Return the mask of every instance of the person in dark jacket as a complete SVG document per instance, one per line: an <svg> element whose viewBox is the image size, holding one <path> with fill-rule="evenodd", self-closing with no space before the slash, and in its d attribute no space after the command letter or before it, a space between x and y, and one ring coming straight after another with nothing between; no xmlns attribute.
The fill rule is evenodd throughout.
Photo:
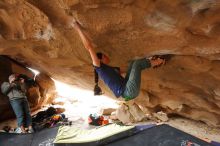
<svg viewBox="0 0 220 146"><path fill-rule="evenodd" d="M9 98L10 103L15 114L17 119L17 124L18 126L17 133L26 133L25 127L29 128L28 129L28 132L31 133L33 132L32 125L32 120L30 112L30 110L28 102L26 95L27 89L26 84L24 78L20 77L16 74L11 74L9 77L9 82L3 82L1 86L1 90L3 94L7 95Z"/></svg>
<svg viewBox="0 0 220 146"><path fill-rule="evenodd" d="M134 60L130 63L127 73L125 78L121 76L119 71L115 70L115 67L108 65L110 61L110 60L107 55L106 55L102 53L96 53L92 44L86 36L82 30L80 25L77 21L73 20L72 25L76 30L78 32L85 47L88 51L89 52L92 59L93 65L97 74L98 74L107 86L109 87L116 97L118 97L122 96L126 100L130 100L135 98L139 95L141 80L141 71L147 68L160 66L161 65L165 63L165 59L159 58L145 58ZM99 91L101 91L100 88Z"/></svg>

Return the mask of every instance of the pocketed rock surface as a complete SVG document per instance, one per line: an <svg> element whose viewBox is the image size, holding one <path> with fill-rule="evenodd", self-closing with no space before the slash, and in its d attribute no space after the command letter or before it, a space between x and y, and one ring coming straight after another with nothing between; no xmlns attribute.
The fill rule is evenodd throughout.
<svg viewBox="0 0 220 146"><path fill-rule="evenodd" d="M156 54L173 54L173 56L166 65L156 69L149 69L142 72L142 77L141 92L135 103L144 111L157 112L162 111L170 115L178 115L195 120L204 122L215 127L220 127L220 21L220 4L218 0L109 0L105 1L101 0L1 0L0 5L0 54L8 56L24 65L38 70L57 80L91 90L93 89L94 80L93 75L93 69L89 54L82 44L77 32L71 27L72 17L75 17L81 24L95 47L95 51L101 51L107 54L111 59L111 65L116 66L127 67L130 60L140 57L147 57ZM115 99L109 90L103 87L106 94Z"/></svg>

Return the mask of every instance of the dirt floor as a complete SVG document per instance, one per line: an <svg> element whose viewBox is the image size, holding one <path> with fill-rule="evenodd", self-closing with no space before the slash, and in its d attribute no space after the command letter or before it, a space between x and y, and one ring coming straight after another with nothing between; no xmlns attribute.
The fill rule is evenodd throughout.
<svg viewBox="0 0 220 146"><path fill-rule="evenodd" d="M93 97L92 101L91 99L92 98L77 98L79 99L73 98L71 99L59 98L63 100L58 102L62 102L66 103L61 106L60 104L60 106L65 108L67 110L63 113L68 117L69 120L73 121L73 125L84 129L90 129L94 127L89 126L87 122L88 116L91 113L99 113L104 108L117 108L114 104L115 101L107 100L103 98L105 97ZM205 124L206 123L199 122L184 118L180 117L172 117L174 118L170 118L168 122L165 122L165 124L169 124L169 125L193 135L202 139L208 139L214 141L220 142L220 128L211 127ZM1 130L3 126L9 125L13 127L16 127L16 123L15 119L11 119L0 123L0 128ZM151 121L145 121L140 123L135 123L138 124L148 124L155 123L157 122ZM95 102L91 102L93 101L97 101Z"/></svg>
<svg viewBox="0 0 220 146"><path fill-rule="evenodd" d="M181 130L192 135L204 140L209 141L215 141L220 142L220 128L211 127L206 124L202 122L195 121L193 120L180 117L176 117L174 118L170 118L168 122L165 122L165 124L167 124L171 126ZM157 124L159 124L153 121L145 121L147 122L142 122L137 124L148 123Z"/></svg>
<svg viewBox="0 0 220 146"><path fill-rule="evenodd" d="M188 119L180 118L175 118L171 119L166 123L176 128L186 132L190 134L198 137L203 139L207 139L215 141L220 142L220 128L211 127L206 124L205 123L192 120Z"/></svg>
<svg viewBox="0 0 220 146"><path fill-rule="evenodd" d="M172 118L167 122L164 124L168 124L171 126L193 135L202 139L206 139L214 141L220 142L220 128L217 128L211 127L201 122L194 121L192 120L179 117L175 117L177 118ZM87 124L87 121L83 118L76 118L74 119L76 120L72 119L75 126L88 129L88 128L92 128ZM10 119L12 120L5 121L0 123L0 129L2 129L2 127L6 125L10 125L14 127L16 127L16 123L15 119ZM147 124L156 123L153 121L144 121L146 122L136 123L137 124Z"/></svg>

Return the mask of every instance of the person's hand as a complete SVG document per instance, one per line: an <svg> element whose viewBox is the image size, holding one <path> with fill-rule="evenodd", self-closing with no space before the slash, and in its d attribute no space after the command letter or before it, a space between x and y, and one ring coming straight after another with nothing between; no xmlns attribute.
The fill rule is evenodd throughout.
<svg viewBox="0 0 220 146"><path fill-rule="evenodd" d="M72 16L72 20L70 25L74 28L78 26L76 19L73 17Z"/></svg>
<svg viewBox="0 0 220 146"><path fill-rule="evenodd" d="M68 20L69 18L68 23L68 27L71 28L80 29L80 25L78 21L73 17L69 17Z"/></svg>
<svg viewBox="0 0 220 146"><path fill-rule="evenodd" d="M16 78L14 75L11 75L9 78L9 82L10 84L14 82Z"/></svg>
<svg viewBox="0 0 220 146"><path fill-rule="evenodd" d="M67 29L70 29L75 27L75 25L76 21L74 17L70 16L69 16L65 17L65 18L63 23Z"/></svg>

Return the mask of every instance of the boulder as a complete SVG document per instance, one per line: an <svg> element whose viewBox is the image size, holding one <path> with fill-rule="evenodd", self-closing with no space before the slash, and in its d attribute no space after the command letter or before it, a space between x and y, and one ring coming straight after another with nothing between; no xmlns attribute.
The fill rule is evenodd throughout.
<svg viewBox="0 0 220 146"><path fill-rule="evenodd" d="M217 0L210 1L206 0L175 0L171 1L163 0L110 0L106 1L100 0L70 0L66 1L60 0L1 0L0 5L0 54L5 55L19 62L25 66L28 66L38 70L48 76L60 81L90 90L93 90L94 79L92 62L88 52L84 47L78 34L71 26L73 16L79 21L92 43L95 47L95 51L101 51L106 54L111 58L111 65L115 66L128 67L129 62L135 58L146 57L156 54L172 54L173 56L166 65L156 69L149 69L142 72L141 94L135 100L135 104L142 109L146 109L152 113L162 111L169 115L175 114L196 120L202 121L214 126L220 127L220 102L219 98L220 78L220 34L220 26L219 22L220 16L220 6ZM51 96L39 87L34 95ZM116 99L110 91L102 86L105 93L112 98ZM5 76L9 74L11 70L3 67ZM34 104L41 103L41 99L34 101ZM1 81L6 77L2 76Z"/></svg>

